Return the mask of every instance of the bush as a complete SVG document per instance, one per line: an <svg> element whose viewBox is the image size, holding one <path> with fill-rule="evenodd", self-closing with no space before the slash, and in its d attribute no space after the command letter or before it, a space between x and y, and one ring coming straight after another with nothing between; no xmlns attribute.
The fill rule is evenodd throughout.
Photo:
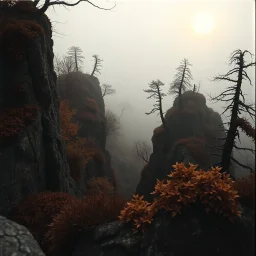
<svg viewBox="0 0 256 256"><path fill-rule="evenodd" d="M43 251L47 249L45 244L44 237L45 233L48 231L48 227L51 222L56 215L60 213L64 205L68 204L77 198L66 193L58 192L43 192L29 197L22 202L16 207L12 210L9 216L10 219L28 228L28 229L32 234L38 242L43 249Z"/></svg>
<svg viewBox="0 0 256 256"><path fill-rule="evenodd" d="M241 203L242 204L250 207L253 208L255 207L255 173L251 173L248 177L241 178L235 181L234 186L235 189L237 190L240 197L239 200Z"/></svg>
<svg viewBox="0 0 256 256"><path fill-rule="evenodd" d="M74 243L78 238L80 233L88 231L97 226L105 223L117 220L121 209L124 205L124 201L117 196L109 196L101 193L99 194L95 194L79 200L75 200L65 205L61 213L55 218L50 226L49 230L46 235L46 240L49 245L50 255L55 256L67 256L72 254L72 250Z"/></svg>
<svg viewBox="0 0 256 256"><path fill-rule="evenodd" d="M113 194L114 192L114 188L110 181L105 177L93 177L87 181L87 185L88 193L91 194L96 194L100 193L107 194Z"/></svg>
<svg viewBox="0 0 256 256"><path fill-rule="evenodd" d="M156 196L152 204L142 200L144 199L136 194L133 198L125 207L121 212L119 217L121 221L128 222L133 222L134 227L139 228L144 228L145 223L150 223L154 215L161 209L172 214L173 217L180 214L193 205L198 204L202 205L205 208L206 212L212 212L227 218L232 221L235 217L240 216L239 204L238 199L239 198L238 193L233 187L234 181L226 174L220 172L221 168L215 167L208 171L200 170L196 170L197 166L191 164L187 168L183 163L179 164L177 163L173 166L175 170L168 175L169 179L161 181L157 180L154 191L151 193Z"/></svg>
<svg viewBox="0 0 256 256"><path fill-rule="evenodd" d="M28 124L35 120L38 115L39 107L35 105L24 105L26 106L20 108L16 108L4 109L0 110L0 142L5 141L3 140L8 139L16 136L24 130Z"/></svg>

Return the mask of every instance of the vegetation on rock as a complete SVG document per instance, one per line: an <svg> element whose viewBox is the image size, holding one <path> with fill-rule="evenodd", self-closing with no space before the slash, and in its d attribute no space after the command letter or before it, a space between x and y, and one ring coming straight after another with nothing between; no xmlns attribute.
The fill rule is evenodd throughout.
<svg viewBox="0 0 256 256"><path fill-rule="evenodd" d="M201 169L196 171L197 165L190 164L188 168L182 163L177 163L173 166L174 170L168 175L168 179L162 181L158 180L152 193L155 197L153 204L143 200L143 196L134 195L132 200L126 204L119 217L121 221L133 223L134 228L139 229L144 229L145 224L150 223L157 212L161 209L172 214L173 217L185 211L194 205L199 204L204 206L206 212L213 212L227 218L232 221L235 217L240 216L240 208L238 192L234 189L234 181L230 178L228 174L224 174L220 172L220 168L216 167L206 171Z"/></svg>
<svg viewBox="0 0 256 256"><path fill-rule="evenodd" d="M24 107L16 108L1 109L0 112L0 142L2 142L6 140L7 139L12 138L16 136L22 132L26 127L30 123L35 120L38 115L39 108L35 105L25 105Z"/></svg>

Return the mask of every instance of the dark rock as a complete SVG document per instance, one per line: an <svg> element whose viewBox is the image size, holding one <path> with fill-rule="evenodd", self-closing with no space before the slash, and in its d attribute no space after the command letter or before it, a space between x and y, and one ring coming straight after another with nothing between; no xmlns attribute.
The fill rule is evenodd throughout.
<svg viewBox="0 0 256 256"><path fill-rule="evenodd" d="M51 37L51 24L46 16L25 11L21 11L16 8L0 8L1 24L0 41L0 61L1 65L0 74L0 85L1 90L0 111L2 117L8 111L15 111L24 109L27 106L38 108L35 119L25 122L21 129L15 134L11 136L3 135L11 129L15 130L20 123L6 123L1 121L0 142L0 162L1 166L0 179L0 213L6 215L11 208L28 196L46 190L61 191L76 194L77 192L74 186L70 186L71 180L67 163L66 156L60 134L59 109L59 97L56 88L56 75L53 69L53 53L52 49L53 43ZM11 33L13 37L11 43L15 44L15 40L19 41L21 49L24 52L21 59L16 59L12 52L7 51L5 44L9 38L5 37L1 33ZM24 26L32 26L43 32L35 38L28 38L29 34L22 34L19 29L20 24L19 20L22 20ZM7 22L10 18L13 22L13 27L6 27ZM22 45L23 38L28 36L26 44ZM26 112L23 117L26 118Z"/></svg>
<svg viewBox="0 0 256 256"><path fill-rule="evenodd" d="M146 200L152 200L152 195L149 194L153 191L157 179L163 179L168 175L173 168L172 166L177 162L183 162L187 166L189 163L198 164L200 168L207 169L212 165L220 161L220 156L216 156L213 154L219 154L220 147L222 142L216 139L225 137L222 120L219 114L207 107L205 97L199 93L194 93L191 91L187 91L182 94L184 107L181 111L177 108L178 104L178 98L175 99L173 103L173 107L168 110L165 117L169 130L167 133L162 126L155 129L152 139L153 147L153 152L150 157L147 174L147 176L142 175L140 180L136 189L136 193L143 195ZM197 149L190 149L182 141L187 140L191 140L193 139L199 141L196 143L204 143L199 145ZM202 148L201 152L196 152L196 150Z"/></svg>
<svg viewBox="0 0 256 256"><path fill-rule="evenodd" d="M113 256L117 255L132 256L185 256L189 254L194 255L203 256L207 255L212 256L224 256L228 255L239 256L252 256L254 251L254 243L252 239L252 231L254 230L253 215L243 212L242 218L239 218L233 223L228 220L214 214L207 214L201 209L192 209L187 212L173 218L168 214L158 214L152 224L146 228L144 233L132 231L129 225L124 225L117 222L102 225L96 228L92 231L81 236L79 241L77 241L72 256L80 256L84 255L97 256Z"/></svg>
<svg viewBox="0 0 256 256"><path fill-rule="evenodd" d="M5 218L5 217L0 216L0 255L7 256L15 255L16 256L43 256L45 255L40 248L40 247L31 234L25 227L18 224Z"/></svg>

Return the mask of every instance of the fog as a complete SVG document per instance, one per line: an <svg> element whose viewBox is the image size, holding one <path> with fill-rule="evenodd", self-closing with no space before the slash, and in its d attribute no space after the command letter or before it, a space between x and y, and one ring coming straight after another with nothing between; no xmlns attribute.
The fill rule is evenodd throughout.
<svg viewBox="0 0 256 256"><path fill-rule="evenodd" d="M158 79L165 83L165 92L167 92L175 74L175 70L182 59L188 58L192 65L191 70L194 79L193 83L201 85L200 90L207 98L207 105L219 112L223 110L221 105L210 103L207 96L209 93L213 95L221 92L227 84L209 81L216 75L223 74L229 70L228 61L231 52L237 49L248 50L255 54L255 42L254 38L255 24L255 0L223 0L219 1L213 0L194 1L168 0L142 1L134 0L120 1L116 0L116 8L110 11L99 10L86 3L82 3L78 6L66 9L59 7L49 10L48 14L53 24L54 32L54 53L63 56L71 45L78 46L83 50L84 61L83 72L91 72L93 65L92 55L97 54L103 59L101 73L98 77L101 83L111 84L116 90L116 94L105 98L105 106L119 115L123 106L127 108L122 118L122 135L126 137L129 144L138 139L150 142L152 131L155 127L160 125L160 118L156 115L148 116L144 113L150 110L154 101L146 99L147 95L143 91L151 80ZM213 18L216 25L210 34L204 35L195 32L192 27L192 19L197 12L209 13ZM245 82L243 90L249 102L254 102L254 88ZM113 1L93 0L96 5L108 8L113 6ZM174 96L166 96L163 103L164 110L170 109ZM248 73L255 85L254 69L250 69Z"/></svg>

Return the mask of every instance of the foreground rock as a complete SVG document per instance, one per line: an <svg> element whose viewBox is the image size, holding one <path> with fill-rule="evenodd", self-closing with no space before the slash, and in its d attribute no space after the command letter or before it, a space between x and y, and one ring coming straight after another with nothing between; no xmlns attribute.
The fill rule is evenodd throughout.
<svg viewBox="0 0 256 256"><path fill-rule="evenodd" d="M93 231L84 235L77 242L73 251L72 256L82 256L86 255L95 256L184 256L189 255L206 256L225 256L229 255L236 256L249 256L254 255L254 247L253 236L254 224L251 213L243 213L243 216L233 223L215 216L207 215L199 209L195 212L189 212L185 215L178 216L173 218L165 214L158 216L155 220L146 230L144 234L138 233L134 233L129 226L116 222L100 226Z"/></svg>
<svg viewBox="0 0 256 256"><path fill-rule="evenodd" d="M0 216L0 255L3 256L45 256L45 255L41 250L38 244L35 240L31 234L25 227L18 224L9 220L4 217Z"/></svg>

